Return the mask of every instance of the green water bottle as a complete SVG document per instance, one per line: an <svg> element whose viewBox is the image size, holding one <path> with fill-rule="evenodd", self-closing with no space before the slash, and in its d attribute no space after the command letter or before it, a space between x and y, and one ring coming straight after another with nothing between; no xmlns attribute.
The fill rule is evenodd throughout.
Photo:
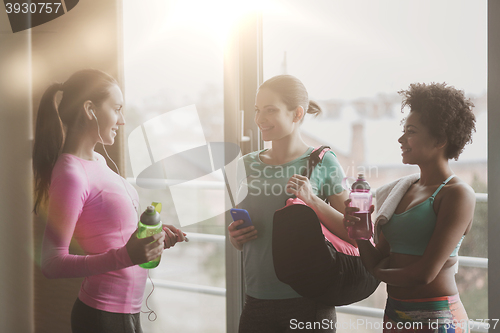
<svg viewBox="0 0 500 333"><path fill-rule="evenodd" d="M159 212L155 208L152 204L141 214L140 220L138 223L138 229L137 238L145 238L153 235L162 232L162 224ZM157 267L159 264L161 259L161 255L156 258L146 263L138 265L143 268L150 269Z"/></svg>

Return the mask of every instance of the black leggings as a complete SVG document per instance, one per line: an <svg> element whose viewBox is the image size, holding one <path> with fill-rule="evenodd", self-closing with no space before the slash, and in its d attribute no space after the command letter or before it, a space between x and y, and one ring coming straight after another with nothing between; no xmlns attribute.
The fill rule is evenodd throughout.
<svg viewBox="0 0 500 333"><path fill-rule="evenodd" d="M140 313L133 314L113 313L100 310L91 307L85 304L77 298L72 310L71 317L71 327L73 333L143 333L140 322Z"/></svg>
<svg viewBox="0 0 500 333"><path fill-rule="evenodd" d="M239 333L272 333L299 332L312 332L335 333L336 316L335 307L321 304L306 298L299 298L276 300L257 299L247 295L243 311L240 318L239 329Z"/></svg>

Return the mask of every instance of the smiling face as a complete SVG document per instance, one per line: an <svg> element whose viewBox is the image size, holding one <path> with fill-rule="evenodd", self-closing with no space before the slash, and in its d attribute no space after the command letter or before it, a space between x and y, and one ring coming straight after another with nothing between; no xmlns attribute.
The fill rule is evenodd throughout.
<svg viewBox="0 0 500 333"><path fill-rule="evenodd" d="M94 110L93 110L98 120L100 138L99 141L103 144L108 145L112 145L118 129L120 125L125 125L125 120L122 113L123 103L123 96L120 89L117 85L113 85L108 88L109 94L108 98L99 106L96 106Z"/></svg>
<svg viewBox="0 0 500 333"><path fill-rule="evenodd" d="M444 158L444 148L445 144L441 142L435 137L431 135L427 127L421 122L419 113L414 112L410 112L409 116L406 119L404 126L403 135L397 140L401 144L403 163L406 164L423 164L434 159L442 157Z"/></svg>
<svg viewBox="0 0 500 333"><path fill-rule="evenodd" d="M264 141L278 141L291 135L298 129L300 117L297 117L297 111L289 111L279 95L269 89L259 89L256 97L255 106L255 115L254 120L261 131L262 135Z"/></svg>

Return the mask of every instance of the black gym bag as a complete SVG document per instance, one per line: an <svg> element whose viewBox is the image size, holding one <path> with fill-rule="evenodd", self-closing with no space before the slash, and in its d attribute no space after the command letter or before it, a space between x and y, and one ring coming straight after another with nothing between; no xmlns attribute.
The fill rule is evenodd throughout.
<svg viewBox="0 0 500 333"><path fill-rule="evenodd" d="M328 305L340 306L350 304L365 299L375 291L380 282L368 272L362 263L357 248L334 235L322 225L313 209L304 204L300 199L288 199L286 206L275 212L273 220L273 228L272 249L275 272L279 280L289 285L300 295ZM314 167L321 161L322 157L329 147L322 146L311 154L307 177L309 178Z"/></svg>

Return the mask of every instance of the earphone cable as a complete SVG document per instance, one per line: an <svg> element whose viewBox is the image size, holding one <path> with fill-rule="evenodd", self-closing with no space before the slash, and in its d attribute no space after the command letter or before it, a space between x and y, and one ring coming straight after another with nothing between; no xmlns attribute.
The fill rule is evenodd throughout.
<svg viewBox="0 0 500 333"><path fill-rule="evenodd" d="M125 183L125 179L121 175L118 167L114 161L109 155L105 147L103 138L100 133L100 127L97 118L94 113L98 131L98 135L101 141L102 146L105 153L109 160L112 162L116 169L119 177L120 178L136 212L139 218L139 212L136 205L135 205L131 195L130 194ZM148 270L148 277L152 285L152 289L146 299L145 304L149 311L142 311L140 312L148 314L148 321L154 321L158 318L156 312L149 307L148 301L153 292L155 288L154 284L150 276L150 270Z"/></svg>
<svg viewBox="0 0 500 333"><path fill-rule="evenodd" d="M134 202L131 195L126 186L124 177L122 177L119 169L117 165L114 161L109 155L106 148L105 147L103 139L100 133L100 127L97 118L94 113L95 120L97 125L98 135L101 141L102 146L105 153L109 160L112 162L116 169L117 173L120 178L129 197L135 210L138 217L139 217L139 212L138 208ZM140 206L140 204L138 201L138 205Z"/></svg>
<svg viewBox="0 0 500 333"><path fill-rule="evenodd" d="M152 289L150 293L148 295L146 299L145 304L147 308L150 311L142 311L141 309L141 313L149 314L148 315L148 320L150 321L154 321L157 319L157 315L155 311L150 308L148 304L148 301L150 297L154 291L155 287L153 281L150 276L150 270L148 270L148 277L152 285Z"/></svg>

